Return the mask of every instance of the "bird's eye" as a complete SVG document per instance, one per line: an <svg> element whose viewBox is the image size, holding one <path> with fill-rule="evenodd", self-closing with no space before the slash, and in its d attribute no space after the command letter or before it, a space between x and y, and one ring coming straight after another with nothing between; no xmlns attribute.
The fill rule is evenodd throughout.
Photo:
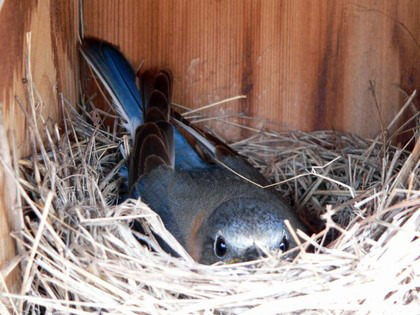
<svg viewBox="0 0 420 315"><path fill-rule="evenodd" d="M289 248L289 241L286 235L283 238L283 239L279 245L279 249L283 252L287 251Z"/></svg>
<svg viewBox="0 0 420 315"><path fill-rule="evenodd" d="M214 245L214 251L217 257L221 258L225 255L227 250L227 246L224 238L220 235L219 234L216 238Z"/></svg>

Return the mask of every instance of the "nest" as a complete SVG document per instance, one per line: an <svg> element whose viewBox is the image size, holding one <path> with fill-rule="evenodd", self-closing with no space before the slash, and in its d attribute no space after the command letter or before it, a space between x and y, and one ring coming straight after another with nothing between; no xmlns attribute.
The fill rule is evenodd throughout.
<svg viewBox="0 0 420 315"><path fill-rule="evenodd" d="M267 314L271 313L322 314L376 313L405 314L418 311L419 259L420 247L419 228L420 186L418 124L414 130L415 149L409 151L391 146L390 140L380 136L375 140L368 140L349 134L330 131L277 133L260 128L253 130L250 137L232 144L233 148L245 156L264 174L273 180L278 188L315 232L312 236L296 231L301 239L300 252L292 262L280 258L278 253L257 261L236 264L206 266L195 263L164 227L158 216L138 199L121 202L123 184L117 173L123 162L120 148L128 148L128 138L116 128L103 123L111 114L99 110L90 99L80 106L68 103L63 96L59 105L63 112L64 122L62 126L43 120L38 114L40 100L33 96L30 103L31 114L27 114L30 130L29 138L33 148L32 155L19 161L15 168L4 157L0 160L18 191L16 208L25 214L21 229L13 233L20 251L1 277L0 309L8 308L14 314L187 314L191 313L210 314ZM22 272L22 291L18 294L10 293L3 279L19 264ZM181 256L177 259L163 251L154 237L157 233ZM401 111L414 110L414 93L407 100ZM140 222L145 230L144 235L131 230L132 221ZM45 142L39 132L40 126L45 132ZM416 111L410 120L415 122L419 115ZM208 120L201 115L196 121ZM36 88L29 82L30 89Z"/></svg>

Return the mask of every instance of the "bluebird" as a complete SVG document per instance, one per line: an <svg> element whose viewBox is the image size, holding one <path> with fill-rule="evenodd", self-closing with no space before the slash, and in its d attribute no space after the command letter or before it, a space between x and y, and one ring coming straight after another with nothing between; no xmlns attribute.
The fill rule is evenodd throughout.
<svg viewBox="0 0 420 315"><path fill-rule="evenodd" d="M160 216L165 226L196 261L205 264L211 264L221 261L225 262L248 261L264 256L267 252L275 250L284 252L297 245L285 223L286 218L290 222L292 227L306 230L296 214L274 188L261 188L269 184L268 180L251 165L248 161L219 139L197 128L171 108L172 84L172 74L167 70L162 70L154 74L148 72L138 75L140 80L140 91L137 86L135 72L121 52L111 44L94 39L85 39L81 47L81 53L100 79L112 97L113 104L132 140L132 149L127 161L128 173L127 180L130 198L139 198Z"/></svg>

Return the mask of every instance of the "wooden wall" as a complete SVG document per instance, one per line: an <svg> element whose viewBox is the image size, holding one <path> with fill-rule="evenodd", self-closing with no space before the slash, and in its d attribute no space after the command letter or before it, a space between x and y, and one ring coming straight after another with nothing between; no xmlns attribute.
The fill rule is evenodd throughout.
<svg viewBox="0 0 420 315"><path fill-rule="evenodd" d="M133 65L137 66L144 60L143 68L168 67L173 71L175 79L174 101L194 108L236 95L245 94L248 98L210 111L216 115L240 112L278 122L280 129L299 129L308 130L333 129L354 132L363 136L373 137L380 129L380 120L370 87L374 86L384 125L398 112L404 95L401 90L410 93L420 85L420 1L416 0L330 0L214 0L204 1L170 0L123 1L85 0L84 10L86 34L104 39L118 45L129 57ZM231 138L240 135L238 128L227 128L225 124L215 126L224 130Z"/></svg>
<svg viewBox="0 0 420 315"><path fill-rule="evenodd" d="M37 102L37 108L45 120L50 118L56 121L60 119L59 98L60 91L69 101L73 102L77 99L76 80L78 73L76 39L78 27L78 6L77 1L63 2L59 0L6 0L0 2L0 105L3 111L6 132L9 136L13 132L16 136L16 142L19 156L27 155L29 146L27 135L27 125L22 111L16 102L21 102L28 111L26 90L28 86L25 70L26 56L30 56L33 80L42 103ZM9 232L17 221L10 222L18 210L12 208L14 191L13 183L0 163L0 272L8 264L15 253L15 247ZM6 279L9 290L15 290L19 285L18 273L15 272ZM27 38L27 32L31 33L29 42ZM4 290L0 281L0 292Z"/></svg>

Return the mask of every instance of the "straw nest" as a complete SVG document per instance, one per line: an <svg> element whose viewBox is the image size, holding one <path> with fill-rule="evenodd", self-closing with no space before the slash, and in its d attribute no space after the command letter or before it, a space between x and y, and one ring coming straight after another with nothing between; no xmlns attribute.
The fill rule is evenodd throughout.
<svg viewBox="0 0 420 315"><path fill-rule="evenodd" d="M120 204L122 184L117 172L122 163L121 148L128 149L128 138L103 123L108 114L96 108L90 98L81 106L70 105L63 97L60 106L63 112L64 122L61 128L37 115L40 102L31 85L30 112L27 116L31 128L29 137L33 147L32 155L19 161L15 170L1 157L1 162L18 187L17 207L24 212L23 228L13 234L21 252L11 264L14 268L20 263L23 282L21 294L10 293L3 280L1 284L0 309L9 308L10 313L57 314L149 314L226 313L263 314L275 313L320 314L379 313L406 314L418 311L419 264L418 257L420 252L419 219L420 196L418 115L413 104L415 92L407 100L400 113L412 112L411 123L417 122L411 143L416 142L412 152L393 147L384 132L375 140L368 140L352 135L333 131L276 133L256 128L250 137L231 145L276 183L279 189L316 233L309 237L297 230L302 241L299 255L292 261L281 260L278 253L258 261L240 264L205 266L193 262L163 226L159 218L140 200L128 200ZM163 237L182 257L176 259L161 250L151 231ZM133 234L130 223L137 219L145 229L145 235ZM38 129L45 130L44 142ZM400 115L388 127L393 128Z"/></svg>

